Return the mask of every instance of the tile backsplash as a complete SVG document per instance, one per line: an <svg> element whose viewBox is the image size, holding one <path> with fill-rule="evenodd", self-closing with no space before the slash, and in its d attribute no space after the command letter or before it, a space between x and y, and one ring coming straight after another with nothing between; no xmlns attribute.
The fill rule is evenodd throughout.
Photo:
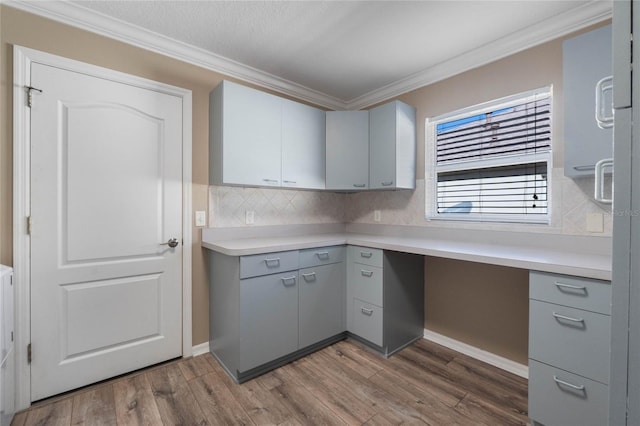
<svg viewBox="0 0 640 426"><path fill-rule="evenodd" d="M593 200L593 179L582 179L574 180L564 177L562 168L553 170L552 179L553 204L551 225L541 225L451 222L425 219L425 179L418 179L415 190L358 192L346 194L342 193L266 188L253 188L209 186L209 227L234 227L297 224L345 223L361 223L420 226L446 228L492 229L506 231L551 233L569 235L589 235L606 237L611 236L612 224L610 206L597 203ZM604 232L590 233L587 228L587 217L594 214L603 216ZM244 219L246 211L254 211L254 225L248 225ZM380 222L374 220L374 210L381 210Z"/></svg>
<svg viewBox="0 0 640 426"><path fill-rule="evenodd" d="M298 224L341 223L345 222L345 210L346 194L327 192L269 188L254 188L215 186L209 186L209 227L231 227ZM247 211L254 211L254 225L246 224L245 215Z"/></svg>

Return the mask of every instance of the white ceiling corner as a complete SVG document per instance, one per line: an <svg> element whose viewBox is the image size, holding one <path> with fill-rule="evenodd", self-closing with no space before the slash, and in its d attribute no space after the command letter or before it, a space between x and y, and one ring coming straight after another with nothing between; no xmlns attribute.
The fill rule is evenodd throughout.
<svg viewBox="0 0 640 426"><path fill-rule="evenodd" d="M265 16L248 14L246 33L231 42L246 44L249 36L273 36L274 49L258 57L252 67L246 63L181 40L201 40L200 45L205 46L208 34L194 34L174 28L173 37L163 29L155 31L136 24L135 8L151 8L154 2L133 2L127 5L129 15L114 9L118 3L86 3L96 8L103 8L108 14L70 1L30 1L0 0L3 4L48 18L221 73L241 80L335 110L363 108L507 56L610 18L612 13L612 0L570 1L555 3L540 0L536 3L519 0L496 2L469 1L465 2L429 2L407 3L407 7L419 7L428 11L452 13L452 4L465 4L475 10L488 7L494 15L499 2L509 10L526 4L541 17L535 22L527 22L525 17L519 16L519 28L510 27L509 33L502 33L491 27L486 40L474 36L475 47L461 51L440 51L436 61L418 70L411 70L408 62L391 66L381 58L370 58L369 54L376 51L348 52L340 44L348 44L353 37L366 48L376 48L363 44L361 38L368 34L357 34L356 30L376 30L376 25L389 23L388 34L400 33L411 36L413 29L404 28L404 17L392 2L314 2L314 13L323 12L314 20L308 17L292 24L292 28L284 33L278 28L269 28L270 23L265 18L279 18L288 5L300 15L310 2L254 2L269 12ZM223 7L242 8L245 17L253 2L166 2L155 4L182 8L197 7L211 11ZM343 75L368 81L369 85L344 84L340 93L329 94ZM456 43L459 50L466 41L463 34L457 33L449 37L443 35L438 41ZM327 64L312 56L319 49L331 53L334 47L337 55L323 59ZM308 52L300 51L300 58L292 57L292 52L305 46L303 42L312 43ZM539 5L563 12L541 14ZM178 17L170 16L171 22L185 26ZM216 16L217 23L225 24L223 16ZM276 43L288 43L287 37L292 38L291 47ZM365 64L350 63L352 56ZM394 49L396 41L391 40L386 46ZM385 12L394 11L387 23ZM380 34L370 33L377 37L375 41L381 43ZM328 17L333 20L331 28L326 22ZM394 58L403 59L396 50ZM318 40L318 34L329 40ZM392 76L391 82L380 83ZM402 48L402 40L398 40L397 46ZM278 56L280 45L284 53ZM317 25L311 30L304 26ZM329 90L320 90L311 86L321 87ZM270 40L261 40L262 46ZM421 27L415 31L426 31Z"/></svg>
<svg viewBox="0 0 640 426"><path fill-rule="evenodd" d="M542 23L523 29L516 33L485 45L481 48L450 59L401 80L375 90L346 103L345 109L360 109L386 100L466 71L500 59L563 36L578 30L608 19L612 18L612 8L610 2L600 1L593 1L583 6L552 18Z"/></svg>

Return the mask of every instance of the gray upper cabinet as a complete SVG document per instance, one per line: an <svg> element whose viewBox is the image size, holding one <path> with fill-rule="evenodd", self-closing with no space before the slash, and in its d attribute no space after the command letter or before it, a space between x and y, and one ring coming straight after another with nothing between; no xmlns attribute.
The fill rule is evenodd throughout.
<svg viewBox="0 0 640 426"><path fill-rule="evenodd" d="M309 189L325 189L325 111L282 98L282 187L295 187Z"/></svg>
<svg viewBox="0 0 640 426"><path fill-rule="evenodd" d="M415 189L416 137L416 110L411 106L398 101L394 101L369 110L369 189Z"/></svg>
<svg viewBox="0 0 640 426"><path fill-rule="evenodd" d="M307 189L325 189L325 111L227 81L223 82L210 93L210 183L216 185L234 185L292 187Z"/></svg>
<svg viewBox="0 0 640 426"><path fill-rule="evenodd" d="M567 177L594 176L594 167L597 161L612 157L612 129L600 129L595 121L595 100L596 84L603 78L612 75L612 27L608 25L567 40L563 44L563 81L564 103L564 172ZM608 91L603 98L607 106L612 104L612 91Z"/></svg>
<svg viewBox="0 0 640 426"><path fill-rule="evenodd" d="M326 111L227 81L222 81L210 94L210 152L209 165L210 185L266 186L321 190L357 191L371 189L415 189L416 139L415 108L398 101L391 102L368 111Z"/></svg>
<svg viewBox="0 0 640 426"><path fill-rule="evenodd" d="M326 189L337 190L362 190L368 188L369 176L369 111L332 111L326 113Z"/></svg>
<svg viewBox="0 0 640 426"><path fill-rule="evenodd" d="M234 83L224 81L210 93L210 183L216 185L281 186L281 173L282 105L281 98Z"/></svg>

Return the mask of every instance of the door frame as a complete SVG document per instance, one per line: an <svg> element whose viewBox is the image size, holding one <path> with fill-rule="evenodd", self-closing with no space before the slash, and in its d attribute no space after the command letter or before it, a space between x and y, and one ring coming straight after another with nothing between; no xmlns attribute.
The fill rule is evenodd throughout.
<svg viewBox="0 0 640 426"><path fill-rule="evenodd" d="M13 45L13 250L13 264L16 295L15 306L16 330L15 350L16 356L16 410L28 408L31 404L31 374L30 365L27 360L27 345L31 342L30 281L30 238L27 227L27 218L30 214L30 110L27 105L27 92L24 88L31 85L30 67L35 62L168 94L182 98L183 141L182 146L182 207L182 227L183 239L182 262L182 357L192 356L192 181L192 91L185 89L28 48ZM37 92L33 98L37 102Z"/></svg>

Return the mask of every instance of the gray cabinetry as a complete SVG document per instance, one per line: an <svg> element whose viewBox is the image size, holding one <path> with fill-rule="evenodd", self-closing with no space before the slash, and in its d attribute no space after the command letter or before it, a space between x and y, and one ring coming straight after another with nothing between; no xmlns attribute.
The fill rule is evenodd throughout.
<svg viewBox="0 0 640 426"><path fill-rule="evenodd" d="M326 130L325 119L325 111L306 105L282 98L282 186L310 189L325 189L325 134Z"/></svg>
<svg viewBox="0 0 640 426"><path fill-rule="evenodd" d="M414 107L398 101L393 101L369 110L369 189L415 189L416 138L416 111Z"/></svg>
<svg viewBox="0 0 640 426"><path fill-rule="evenodd" d="M363 190L368 187L369 177L369 111L331 111L326 113L326 188L333 190Z"/></svg>
<svg viewBox="0 0 640 426"><path fill-rule="evenodd" d="M229 256L209 251L210 283L210 350L232 377L238 381L243 381L256 376L344 337L344 247L326 247L318 249L298 250L246 256Z"/></svg>
<svg viewBox="0 0 640 426"><path fill-rule="evenodd" d="M571 177L594 176L594 167L597 161L612 157L612 129L602 129L598 127L595 118L595 97L596 85L602 78L612 75L612 29L610 25L587 32L563 42L563 83L564 105L564 175ZM609 105L612 101L612 92L608 91L604 98Z"/></svg>
<svg viewBox="0 0 640 426"><path fill-rule="evenodd" d="M296 351L298 347L298 276L297 271L288 272L244 279L240 283L240 360L239 371L246 371Z"/></svg>
<svg viewBox="0 0 640 426"><path fill-rule="evenodd" d="M565 424L594 425L606 424L608 405L610 322L610 282L531 271L530 276L529 388L529 416L535 422L547 425Z"/></svg>
<svg viewBox="0 0 640 426"><path fill-rule="evenodd" d="M282 114L281 98L228 81L224 81L210 93L210 183L216 185L242 185L279 186L281 182L281 128Z"/></svg>
<svg viewBox="0 0 640 426"><path fill-rule="evenodd" d="M333 246L324 248L301 250L299 254L300 263L299 278L298 325L299 323L298 340L299 348L305 348L323 341L344 332L346 328L344 311L345 289L345 246Z"/></svg>
<svg viewBox="0 0 640 426"><path fill-rule="evenodd" d="M210 183L217 185L275 186L313 189L325 189L325 111L228 81L223 81L210 94Z"/></svg>
<svg viewBox="0 0 640 426"><path fill-rule="evenodd" d="M350 245L347 250L347 329L351 334L364 340L388 356L415 340L423 336L424 322L424 261L423 256Z"/></svg>

